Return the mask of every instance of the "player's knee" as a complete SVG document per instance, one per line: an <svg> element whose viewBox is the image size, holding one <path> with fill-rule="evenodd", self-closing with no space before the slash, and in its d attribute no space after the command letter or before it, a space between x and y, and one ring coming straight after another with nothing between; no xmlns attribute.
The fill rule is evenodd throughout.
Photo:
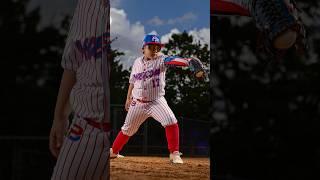
<svg viewBox="0 0 320 180"><path fill-rule="evenodd" d="M288 30L284 32L275 39L273 43L273 46L278 49L287 49L291 47L292 47L296 40L297 36L297 32L292 30Z"/></svg>
<svg viewBox="0 0 320 180"><path fill-rule="evenodd" d="M125 135L129 136L133 136L138 130L137 128L121 128L122 133Z"/></svg>
<svg viewBox="0 0 320 180"><path fill-rule="evenodd" d="M177 119L173 118L171 118L171 119L162 123L162 126L165 127L170 126L176 124L177 124Z"/></svg>

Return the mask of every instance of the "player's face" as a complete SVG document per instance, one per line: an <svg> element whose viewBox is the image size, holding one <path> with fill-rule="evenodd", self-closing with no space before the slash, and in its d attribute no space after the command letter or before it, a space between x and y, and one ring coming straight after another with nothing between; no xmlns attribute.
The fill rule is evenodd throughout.
<svg viewBox="0 0 320 180"><path fill-rule="evenodd" d="M160 53L161 47L160 45L148 44L150 45L146 45L144 48L144 52L145 56L149 57L147 58L151 58L155 56L156 56L156 55L159 51Z"/></svg>

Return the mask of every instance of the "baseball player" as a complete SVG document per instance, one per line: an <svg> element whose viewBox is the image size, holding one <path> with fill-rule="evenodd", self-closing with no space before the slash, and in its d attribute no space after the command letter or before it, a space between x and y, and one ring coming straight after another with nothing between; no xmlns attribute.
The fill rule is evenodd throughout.
<svg viewBox="0 0 320 180"><path fill-rule="evenodd" d="M182 58L175 56L168 56L160 54L159 53L163 44L161 44L159 36L150 34L144 37L142 48L143 55L135 60L129 80L130 85L129 85L125 107L128 112L124 123L121 129L113 143L112 148L110 148L110 158L122 157L119 153L130 137L135 134L142 123L150 116L160 123L165 129L169 152L170 152L169 158L172 163L182 164L184 162L179 155L183 155L179 151L179 128L177 120L174 114L168 105L164 97L165 93L165 76L167 68L171 66L182 67L190 67L197 78L204 78L204 73L203 66L199 60L195 58Z"/></svg>
<svg viewBox="0 0 320 180"><path fill-rule="evenodd" d="M257 44L258 46L258 50L260 49L269 54L270 56L278 58L278 57L282 57L289 48L294 47L299 52L304 52L307 47L306 42L306 35L304 27L300 18L296 4L294 0L211 0L211 7L210 11L211 15L235 15L248 16L253 17L257 27L260 32L258 38Z"/></svg>
<svg viewBox="0 0 320 180"><path fill-rule="evenodd" d="M108 106L108 98L107 83L108 69L106 64L110 41L110 25L109 20L110 4L108 0L79 0L77 4L71 24L63 55L61 64L64 69L56 104L53 123L51 129L49 147L51 152L57 159L51 179L67 180L74 179L109 179L109 137L110 128ZM68 130L68 118L71 112L73 112L73 120Z"/></svg>

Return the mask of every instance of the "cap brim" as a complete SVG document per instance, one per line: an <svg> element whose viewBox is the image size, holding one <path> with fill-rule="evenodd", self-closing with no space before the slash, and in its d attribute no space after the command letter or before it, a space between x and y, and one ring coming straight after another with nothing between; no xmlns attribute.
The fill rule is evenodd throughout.
<svg viewBox="0 0 320 180"><path fill-rule="evenodd" d="M152 44L156 45L160 45L162 48L165 44L158 43L154 42L148 42L150 43L146 43L145 45Z"/></svg>

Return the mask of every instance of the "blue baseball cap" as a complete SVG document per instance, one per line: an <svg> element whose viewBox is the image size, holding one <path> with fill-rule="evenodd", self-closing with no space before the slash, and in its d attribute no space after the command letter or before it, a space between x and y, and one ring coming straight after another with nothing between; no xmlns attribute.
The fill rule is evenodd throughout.
<svg viewBox="0 0 320 180"><path fill-rule="evenodd" d="M145 35L143 42L143 43L142 47L146 46L144 45L153 44L163 46L163 45L160 40L160 37L158 35L148 34L149 35Z"/></svg>

